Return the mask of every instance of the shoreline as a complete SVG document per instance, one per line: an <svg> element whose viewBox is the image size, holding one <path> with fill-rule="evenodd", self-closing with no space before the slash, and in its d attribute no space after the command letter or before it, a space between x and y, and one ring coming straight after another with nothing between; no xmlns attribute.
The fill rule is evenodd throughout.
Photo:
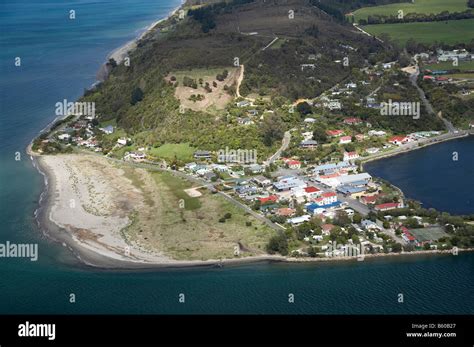
<svg viewBox="0 0 474 347"><path fill-rule="evenodd" d="M470 136L474 136L474 132L468 130L458 134L449 135L451 134L446 134L438 135L439 138L428 138L425 144L419 142L415 145L405 148L397 148L392 152L389 151L384 153L380 153L379 155L375 155L371 157L363 158L361 160L361 165L367 164L367 163L379 160L385 159L399 155L406 154L410 152L425 148L426 147L439 144L453 140L465 138Z"/></svg>
<svg viewBox="0 0 474 347"><path fill-rule="evenodd" d="M98 83L106 80L110 71L106 65L110 59L114 59L118 65L129 55L130 51L131 52L137 48L138 42L144 38L150 33L154 30L157 25L169 19L173 16L186 4L187 0L180 0L180 4L163 18L157 20L153 22L145 28L143 32L133 39L114 49L106 56L106 60L100 67L96 74L98 80L92 85L94 86Z"/></svg>
<svg viewBox="0 0 474 347"><path fill-rule="evenodd" d="M186 269L203 269L244 266L254 264L270 264L274 263L287 264L307 264L328 263L361 262L355 257L326 257L318 258L303 257L299 258L274 255L251 256L243 258L238 258L199 260L177 260L169 258L165 261L156 262L143 260L126 260L108 256L87 245L76 238L50 218L50 213L54 206L53 201L56 197L56 178L49 168L42 161L42 156L29 151L34 167L43 175L45 187L38 202L39 206L35 211L35 216L39 229L48 239L61 244L69 250L76 260L74 266L97 270L135 270ZM364 259L375 259L379 258L413 256L432 256L453 254L452 250L421 250L412 252L364 254ZM472 252L474 249L459 249L458 252Z"/></svg>
<svg viewBox="0 0 474 347"><path fill-rule="evenodd" d="M288 264L351 261L357 261L357 257L294 258L277 255L271 255L251 256L246 258L197 260L175 260L170 258L166 261L156 262L148 262L142 259L136 261L119 259L118 257L110 257L83 243L57 224L50 216L56 197L57 184L55 174L42 160L43 156L31 151L32 141L25 150L32 159L33 165L44 178L44 189L39 197L38 207L34 212L39 229L48 239L60 243L72 253L77 261L76 265L89 268L109 270L148 270L169 269L212 268L226 266L237 266L262 263L284 263ZM139 35L134 39L115 49L107 55L107 60L101 67L102 70L108 60L112 58L121 63L126 56L137 47L138 42L154 30L157 25L167 20L178 12L185 4L187 0L181 0L181 4L163 18L153 22ZM362 165L370 161L378 160L405 153L431 145L471 135L467 132L456 136L449 134L442 134L447 137L434 141L429 141L421 146L417 145L400 151L396 151L362 161ZM451 253L451 251L429 250L431 251L418 251L402 253L380 253L363 255L367 258L392 257L399 257L405 255L437 255ZM40 134L50 127L49 126L39 132ZM460 250L458 251L473 251L474 249ZM55 119L49 124L54 124Z"/></svg>

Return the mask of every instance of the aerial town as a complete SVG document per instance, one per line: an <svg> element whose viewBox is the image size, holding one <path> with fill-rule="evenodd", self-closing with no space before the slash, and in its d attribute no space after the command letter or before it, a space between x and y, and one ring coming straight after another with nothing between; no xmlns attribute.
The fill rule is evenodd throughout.
<svg viewBox="0 0 474 347"><path fill-rule="evenodd" d="M297 241L290 245L276 241L268 246L268 252L294 256L334 256L347 250L348 245L362 244L366 253L399 252L403 248L424 250L450 248L443 228L433 216L419 216L413 213L414 202L407 201L399 189L364 172L363 164L368 161L392 155L450 138L465 136L474 125L471 121L464 130L455 128L449 121L443 119L448 129L426 130L403 134L375 127L363 117L343 116L343 105L359 100L356 104L369 112L381 112L387 105L391 116L409 116L416 120L420 117L420 105L415 103L400 103L383 100L377 92L389 83L391 89L406 89L399 81L423 72L423 82L439 84L455 83L446 70L432 69L438 64L472 62L474 56L465 50L439 51L417 54L409 67L401 69L397 61L360 69L359 78L334 87L315 99L298 100L295 104L278 106L289 114L302 114L301 124L284 133L282 146L272 155L266 158L255 150L226 148L215 151L196 149L184 160L162 158L152 147L136 145L134 141L112 123L100 123L95 116L71 114L54 124L49 134L39 139L38 151L60 148L64 151L76 150L103 153L108 157L142 165L181 172L192 180L200 182L213 192L220 192L276 230L295 232ZM252 126L273 113L275 106L268 100L239 97L227 106L227 118L241 127ZM472 92L467 81L460 93L465 97ZM330 248L333 243L347 245L340 249ZM301 65L302 70L311 68L312 63ZM309 56L308 61L316 60L317 56Z"/></svg>

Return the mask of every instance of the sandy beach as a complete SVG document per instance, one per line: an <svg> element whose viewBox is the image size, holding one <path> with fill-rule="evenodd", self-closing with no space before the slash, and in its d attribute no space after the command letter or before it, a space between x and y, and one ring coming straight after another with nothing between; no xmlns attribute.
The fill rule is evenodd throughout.
<svg viewBox="0 0 474 347"><path fill-rule="evenodd" d="M198 267L236 266L246 264L278 262L305 263L352 261L358 261L356 257L298 258L286 257L278 255L263 255L224 259L194 260L176 260L155 250L151 251L143 244L126 240L121 230L131 223L128 214L135 209L144 208L142 195L123 174L117 174L121 169L114 167L103 157L79 154L50 156L34 156L33 160L37 163L38 169L45 175L46 195L41 201L37 216L41 228L49 238L61 243L76 255L81 264L107 269L189 268ZM417 255L449 254L451 251L420 251L398 254L366 254L363 259ZM110 174L114 175L114 180L107 180Z"/></svg>
<svg viewBox="0 0 474 347"><path fill-rule="evenodd" d="M137 43L142 39L149 33L152 32L157 25L165 21L177 13L181 7L185 4L186 0L182 0L181 4L172 11L164 18L158 20L154 22L147 27L143 33L142 33L136 38L128 42L114 50L107 56L107 62L109 59L113 59L119 64L128 56L129 52L134 50L137 46Z"/></svg>

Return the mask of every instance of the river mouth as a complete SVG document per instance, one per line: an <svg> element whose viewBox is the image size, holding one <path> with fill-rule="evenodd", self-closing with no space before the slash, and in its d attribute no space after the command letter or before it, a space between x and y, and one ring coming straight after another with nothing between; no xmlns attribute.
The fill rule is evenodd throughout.
<svg viewBox="0 0 474 347"><path fill-rule="evenodd" d="M421 202L423 207L432 208L455 215L465 215L474 213L474 186L472 177L474 177L474 135L468 137L445 142L400 155L371 162L364 165L365 170L372 175L386 180L401 189L406 197Z"/></svg>

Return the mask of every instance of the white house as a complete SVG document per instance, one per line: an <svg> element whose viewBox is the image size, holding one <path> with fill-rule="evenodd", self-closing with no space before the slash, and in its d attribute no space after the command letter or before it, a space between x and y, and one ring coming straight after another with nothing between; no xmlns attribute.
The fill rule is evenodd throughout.
<svg viewBox="0 0 474 347"><path fill-rule="evenodd" d="M294 225L301 224L301 223L309 221L311 218L311 216L309 215L304 215L302 216L296 217L288 219L287 222Z"/></svg>
<svg viewBox="0 0 474 347"><path fill-rule="evenodd" d="M343 160L345 161L349 161L354 160L359 158L359 154L357 152L353 151L351 152L344 152Z"/></svg>
<svg viewBox="0 0 474 347"><path fill-rule="evenodd" d="M339 144L344 144L351 143L352 141L351 136L342 136L339 140Z"/></svg>

